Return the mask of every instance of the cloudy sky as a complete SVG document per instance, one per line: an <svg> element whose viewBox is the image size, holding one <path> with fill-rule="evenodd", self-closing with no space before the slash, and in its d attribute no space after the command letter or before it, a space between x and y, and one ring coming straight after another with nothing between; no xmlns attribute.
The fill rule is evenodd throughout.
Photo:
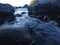
<svg viewBox="0 0 60 45"><path fill-rule="evenodd" d="M8 3L14 6L22 6L26 4L28 4L29 5L31 1L32 0L0 0L0 3Z"/></svg>

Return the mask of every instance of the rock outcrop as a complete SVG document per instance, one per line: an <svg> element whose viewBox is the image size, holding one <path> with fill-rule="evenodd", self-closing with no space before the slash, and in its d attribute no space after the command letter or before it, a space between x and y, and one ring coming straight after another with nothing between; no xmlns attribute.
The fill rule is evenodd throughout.
<svg viewBox="0 0 60 45"><path fill-rule="evenodd" d="M54 19L55 20L60 19L60 10L59 12L60 8L59 3L60 5L59 1L60 2L59 0L56 1L56 0L51 1L53 0L36 0L36 3L32 4L29 9L29 13L30 15L34 15L36 17L37 16L41 16L39 17L47 15L53 18L52 21Z"/></svg>
<svg viewBox="0 0 60 45"><path fill-rule="evenodd" d="M0 4L0 24L3 24L6 20L6 22L10 22L14 20L15 20L15 16L13 14L15 11L13 7L14 6L12 6L8 4Z"/></svg>
<svg viewBox="0 0 60 45"><path fill-rule="evenodd" d="M30 44L32 41L32 36L31 36L29 31L28 28L24 27L25 26L16 25L12 25L6 24L8 25L4 25L0 26L0 45L6 45L4 44L9 45L30 45Z"/></svg>

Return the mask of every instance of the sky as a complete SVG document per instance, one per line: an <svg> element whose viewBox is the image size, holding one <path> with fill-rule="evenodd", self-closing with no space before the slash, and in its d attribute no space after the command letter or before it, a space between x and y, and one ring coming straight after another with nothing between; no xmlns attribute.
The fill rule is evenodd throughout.
<svg viewBox="0 0 60 45"><path fill-rule="evenodd" d="M32 0L0 0L0 3L5 3L3 4L7 3L12 5L13 6L25 6L23 5L28 4L29 5L31 1Z"/></svg>

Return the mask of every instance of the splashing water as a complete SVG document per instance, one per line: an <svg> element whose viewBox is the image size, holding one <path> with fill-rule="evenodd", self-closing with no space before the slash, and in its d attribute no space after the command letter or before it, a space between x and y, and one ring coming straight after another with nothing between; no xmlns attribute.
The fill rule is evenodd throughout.
<svg viewBox="0 0 60 45"><path fill-rule="evenodd" d="M14 15L16 15L18 14L22 16L18 17L16 16L16 22L19 24L24 23L28 20L25 18L29 17L28 14L28 9L26 8L17 8L19 9L15 9L15 11Z"/></svg>
<svg viewBox="0 0 60 45"><path fill-rule="evenodd" d="M22 16L18 17L16 16L16 21L18 24L22 24L23 23L24 24L29 21L28 10L28 8L19 8L15 9L15 11L14 15L17 15L17 14ZM49 22L49 24L57 25L58 24L54 21L50 21L49 17L47 15L43 17L43 20L47 19ZM47 22L46 24L48 24ZM35 18L35 20L36 20L36 19ZM41 22L42 24L42 21Z"/></svg>

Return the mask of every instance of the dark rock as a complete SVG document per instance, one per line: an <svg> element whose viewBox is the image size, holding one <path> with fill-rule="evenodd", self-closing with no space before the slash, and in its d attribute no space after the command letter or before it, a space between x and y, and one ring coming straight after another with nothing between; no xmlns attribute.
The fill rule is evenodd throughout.
<svg viewBox="0 0 60 45"><path fill-rule="evenodd" d="M49 17L52 17L52 18L50 18L51 20L57 20L60 19L60 18L58 18L60 16L60 11L59 11L60 10L60 6L58 6L56 3L44 3L44 4L37 4L36 6L33 7L31 7L32 9L29 9L29 13L30 15L34 15L34 16L40 16L40 17L43 17L43 16L48 15ZM34 9L33 9L34 8Z"/></svg>
<svg viewBox="0 0 60 45"><path fill-rule="evenodd" d="M59 29L56 25L55 27L55 23L53 26L53 24L51 24L55 22L50 22L52 23L48 22L44 23L39 23L35 21L31 21L33 22L29 22L26 24L29 29L30 31L31 29L31 32L34 38L32 44L35 45L60 45L60 27Z"/></svg>
<svg viewBox="0 0 60 45"><path fill-rule="evenodd" d="M21 14L26 14L26 12L22 12Z"/></svg>
<svg viewBox="0 0 60 45"><path fill-rule="evenodd" d="M22 17L22 15L20 14L15 14L16 17Z"/></svg>
<svg viewBox="0 0 60 45"><path fill-rule="evenodd" d="M2 24L3 24L6 20L6 22L10 22L14 20L15 20L15 16L13 14L15 11L13 7L14 6L12 6L8 4L0 4L0 24ZM2 22L3 22L3 23L2 23Z"/></svg>
<svg viewBox="0 0 60 45"><path fill-rule="evenodd" d="M24 8L28 8L29 7L26 3L23 7Z"/></svg>
<svg viewBox="0 0 60 45"><path fill-rule="evenodd" d="M28 28L22 26L16 25L18 26L12 25L4 25L0 26L0 45L6 45L4 44L9 45L30 45L31 41L32 43L32 38L29 32Z"/></svg>
<svg viewBox="0 0 60 45"><path fill-rule="evenodd" d="M45 23L35 18L33 18L29 17L27 22L23 25L16 24L18 25L15 24L11 25L12 24L8 25L10 24L1 25L0 28L0 45L5 45L3 44L10 45L8 44L13 45L60 45L60 28L57 27L54 21L53 22L51 21L52 22L47 22ZM22 23L21 22L21 24L22 24Z"/></svg>

